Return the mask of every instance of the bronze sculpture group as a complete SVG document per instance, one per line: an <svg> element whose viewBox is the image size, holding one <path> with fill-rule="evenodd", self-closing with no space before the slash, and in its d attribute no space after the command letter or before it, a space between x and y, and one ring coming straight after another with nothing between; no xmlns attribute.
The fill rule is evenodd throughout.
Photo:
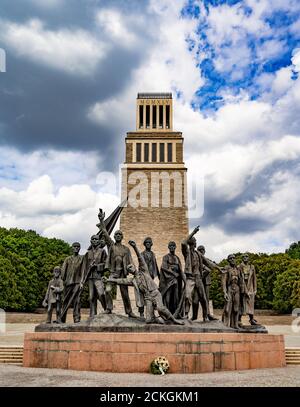
<svg viewBox="0 0 300 407"><path fill-rule="evenodd" d="M80 245L77 241L72 245L73 255L66 258L61 268L55 266L54 275L49 284L43 305L47 308L47 323L51 322L53 309L56 309L56 323L65 323L68 309L73 306L73 317L74 323L80 322L80 298L84 285L88 283L89 291L90 317L97 316L97 300L99 300L105 314L111 314L113 310L113 295L114 287L119 286L125 312L129 318L138 318L133 312L128 290L128 286L134 286L136 305L139 312L139 317L148 324L159 323L170 323L183 325L192 310L191 320L197 320L199 304L201 304L203 321L207 322L217 320L209 312L209 294L211 282L211 271L215 269L219 270L222 276L222 286L225 302L222 320L225 325L236 329L240 327L242 315L247 314L251 325L257 325L254 315L254 302L257 288L255 269L249 261L249 257L246 253L241 264L237 266L234 254L228 255L228 265L222 268L212 261L206 258L204 245L197 248L195 236L199 230L199 226L182 242L181 249L184 260L184 267L176 253L176 242L170 241L168 245L169 253L164 256L159 270L154 252L152 250L153 242L150 236L145 238L143 243L146 250L140 252L134 240L128 242L137 256L138 268L134 264L129 247L122 243L123 233L117 229L112 240L105 221L105 213L100 208L98 216L99 220L98 226L99 232L91 237L91 244L85 255L80 255ZM154 314L156 310L160 318ZM157 285L156 279L160 280Z"/></svg>

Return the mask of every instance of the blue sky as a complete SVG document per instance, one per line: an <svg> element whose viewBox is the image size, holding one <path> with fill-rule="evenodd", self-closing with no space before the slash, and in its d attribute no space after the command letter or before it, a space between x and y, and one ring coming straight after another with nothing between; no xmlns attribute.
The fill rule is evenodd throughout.
<svg viewBox="0 0 300 407"><path fill-rule="evenodd" d="M205 80L205 84L196 91L197 100L194 104L195 109L208 110L216 110L225 103L221 93L225 91L235 95L239 94L241 90L246 90L252 99L259 99L264 91L271 89L260 86L259 78L265 74L274 74L279 70L290 65L293 52L299 45L299 31L292 28L299 21L299 7L295 2L293 7L289 8L289 1L285 7L283 1L277 8L266 10L261 18L261 22L266 26L260 36L254 31L249 30L241 24L233 27L240 40L249 52L247 61L243 61L242 66L237 65L235 60L231 60L230 55L234 50L237 41L229 33L223 37L216 47L211 41L208 33L212 30L211 26L207 21L207 17L221 8L229 10L234 7L243 21L252 17L253 9L248 2L240 1L203 1L204 10L199 1L189 0L182 9L181 16L187 19L196 19L198 23L196 39L187 39L189 48L198 55L206 55L199 60L199 67L202 76ZM227 66L220 70L214 65L214 59L222 55L227 55ZM273 45L278 48L270 51L268 57L261 56L261 51ZM298 76L298 72L293 72L291 76L295 80Z"/></svg>
<svg viewBox="0 0 300 407"><path fill-rule="evenodd" d="M175 99L174 118L175 129L183 132L185 139L185 159L191 178L203 178L205 196L203 217L191 220L191 226L200 223L199 240L206 245L210 256L216 259L226 256L230 251L247 250L268 252L284 250L292 241L299 240L299 213L300 101L300 3L296 0L246 0L242 1L176 0L134 0L126 2L119 0L73 0L71 6L68 0L0 0L0 48L5 50L7 58L7 73L0 73L0 225L32 228L45 235L86 242L94 230L95 214L100 203L108 213L119 201L114 179L124 158L124 138L127 131L135 129L135 98L138 91L172 91Z"/></svg>

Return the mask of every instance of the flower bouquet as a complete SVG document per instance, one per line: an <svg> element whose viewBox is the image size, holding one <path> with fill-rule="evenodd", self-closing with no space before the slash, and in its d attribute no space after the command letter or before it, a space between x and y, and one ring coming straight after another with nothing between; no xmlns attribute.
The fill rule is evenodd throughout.
<svg viewBox="0 0 300 407"><path fill-rule="evenodd" d="M151 362L150 367L150 372L153 374L157 374L164 375L168 370L170 366L168 360L163 356L159 356Z"/></svg>

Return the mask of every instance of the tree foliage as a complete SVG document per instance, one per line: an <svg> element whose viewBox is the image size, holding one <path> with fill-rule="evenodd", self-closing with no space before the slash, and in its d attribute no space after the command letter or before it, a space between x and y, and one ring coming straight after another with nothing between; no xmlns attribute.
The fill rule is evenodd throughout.
<svg viewBox="0 0 300 407"><path fill-rule="evenodd" d="M286 251L287 254L292 258L296 259L300 259L300 241L299 241L291 244L290 246Z"/></svg>
<svg viewBox="0 0 300 407"><path fill-rule="evenodd" d="M300 307L300 261L291 257L289 253L281 253L268 255L263 253L257 254L249 253L250 261L255 266L257 278L257 293L255 303L256 309L273 309L280 312L290 312L293 308ZM214 269L212 276L211 296L215 308L222 308L224 304L223 294L221 286L221 273ZM241 263L242 253L235 253L237 264ZM223 266L227 263L225 259L219 264Z"/></svg>
<svg viewBox="0 0 300 407"><path fill-rule="evenodd" d="M52 275L53 268L58 265L61 265L65 257L70 255L70 247L68 243L58 239L50 239L39 236L36 232L30 230L26 231L14 228L8 230L4 228L0 228L0 307L6 310L27 311L33 310L40 306L46 291L47 285Z"/></svg>
<svg viewBox="0 0 300 407"><path fill-rule="evenodd" d="M273 294L274 294L273 305L274 308L283 312L291 312L295 308L300 308L300 260L296 260L290 264L284 272L278 275L274 285Z"/></svg>

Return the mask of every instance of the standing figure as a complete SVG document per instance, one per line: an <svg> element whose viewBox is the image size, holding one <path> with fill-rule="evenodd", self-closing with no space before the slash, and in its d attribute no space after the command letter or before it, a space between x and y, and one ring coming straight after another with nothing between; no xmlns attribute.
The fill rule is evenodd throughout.
<svg viewBox="0 0 300 407"><path fill-rule="evenodd" d="M126 278L128 273L127 266L133 262L129 248L122 244L123 234L119 229L115 232L114 236L115 242L111 239L107 231L104 223L105 213L100 209L98 217L100 222L99 226L108 247L108 254L105 266L105 269L109 271L111 278ZM129 296L128 287L121 284L120 289L125 312L130 318L137 318L137 316L133 313ZM113 309L112 291L115 284L108 282L106 285L106 292L107 308L106 313L111 313Z"/></svg>
<svg viewBox="0 0 300 407"><path fill-rule="evenodd" d="M61 319L64 324L66 322L67 312L73 302L73 317L74 323L79 323L81 318L80 311L80 301L79 288L82 277L83 266L83 259L84 257L79 254L81 245L77 242L72 243L73 255L66 258L64 262L61 271L62 279L64 283L64 288L62 310L62 315Z"/></svg>
<svg viewBox="0 0 300 407"><path fill-rule="evenodd" d="M229 264L223 269L222 282L222 287L224 295L225 302L223 316L223 321L226 326L238 329L239 316L240 310L240 297L244 290L244 286L242 273L240 268L236 264L235 256L232 254L230 254L227 259Z"/></svg>
<svg viewBox="0 0 300 407"><path fill-rule="evenodd" d="M129 244L133 247L138 259L139 265L138 270L133 264L129 264L127 267L128 272L133 275L133 278L125 278L117 279L110 277L108 281L122 285L128 286L129 285L133 286L143 294L146 304L146 323L156 323L158 322L155 317L154 310L157 310L160 316L165 320L173 322L174 324L183 325L185 322L176 320L163 303L161 294L155 282L151 277L144 258L139 251L134 241L129 241Z"/></svg>
<svg viewBox="0 0 300 407"><path fill-rule="evenodd" d="M254 318L254 309L255 297L257 290L257 286L256 273L254 265L249 263L249 255L245 253L242 257L242 262L239 266L241 270L243 278L244 284L244 292L241 297L241 303L240 322L242 315L248 314L249 318L250 325L258 325L257 321Z"/></svg>
<svg viewBox="0 0 300 407"><path fill-rule="evenodd" d="M61 323L61 298L64 287L63 282L61 278L61 271L60 267L55 267L53 271L53 279L49 282L47 291L43 302L43 306L47 308L47 319L46 323L51 323L52 318L52 314L54 307L56 310L56 323Z"/></svg>
<svg viewBox="0 0 300 407"><path fill-rule="evenodd" d="M197 250L200 255L202 259L203 267L203 275L202 279L208 304L209 306L210 296L210 287L212 282L211 279L211 273L212 269L216 268L220 269L217 264L210 260L206 257L205 256L206 251L204 245L199 245L201 246L198 246ZM197 319L198 312L199 302L193 304L193 316L192 320ZM217 318L215 318L210 314L208 309L208 318L210 321L217 320Z"/></svg>
<svg viewBox="0 0 300 407"><path fill-rule="evenodd" d="M144 240L143 245L144 243L145 250L141 253L147 265L151 278L154 279L157 277L160 278L159 272L158 268L155 254L152 250L153 242L151 237L146 237ZM136 301L138 306L139 312L141 317L144 317L144 305L140 298L136 293Z"/></svg>
<svg viewBox="0 0 300 407"><path fill-rule="evenodd" d="M102 279L105 267L105 263L107 258L107 254L105 250L105 241L100 239L99 235L93 235L91 238L91 245L84 257L84 272L83 277L88 281L89 291L90 313L90 317L94 317L97 313L97 300L98 298L105 312L107 306L106 304L105 291L104 284Z"/></svg>
<svg viewBox="0 0 300 407"><path fill-rule="evenodd" d="M169 251L170 252L163 257L160 273L159 289L161 293L164 305L166 306L173 315L178 308L182 293L182 281L186 282L186 278L183 272L181 262L179 257L175 254L176 248L176 244L174 241L170 241L168 245Z"/></svg>
<svg viewBox="0 0 300 407"><path fill-rule="evenodd" d="M150 276L153 279L157 277L160 278L159 271L157 263L155 254L152 250L153 242L151 237L146 237L148 238L145 238L143 243L145 247L145 250L141 253L144 258L148 268Z"/></svg>
<svg viewBox="0 0 300 407"><path fill-rule="evenodd" d="M203 267L202 258L196 249L196 240L194 236L199 230L199 226L197 226L189 236L182 243L182 253L184 257L185 261L186 288L185 291L185 317L188 317L189 312L190 308L195 301L195 296L199 295L198 296L198 300L202 307L203 317L203 321L207 321L208 311L208 304L202 279L203 275Z"/></svg>

